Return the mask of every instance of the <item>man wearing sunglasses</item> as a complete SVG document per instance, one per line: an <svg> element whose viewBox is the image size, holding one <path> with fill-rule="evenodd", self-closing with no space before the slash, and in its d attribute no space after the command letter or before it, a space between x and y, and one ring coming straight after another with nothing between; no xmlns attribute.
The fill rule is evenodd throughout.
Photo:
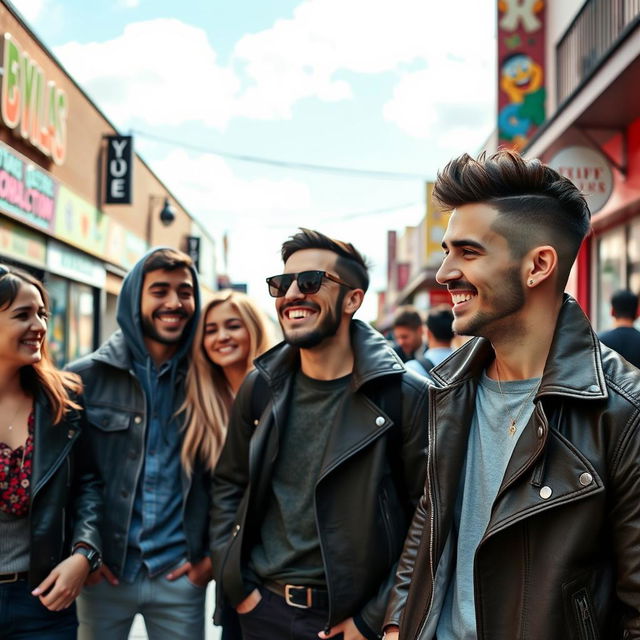
<svg viewBox="0 0 640 640"><path fill-rule="evenodd" d="M427 382L407 371L382 336L353 316L361 305L369 280L365 261L353 245L331 239L319 232L303 229L283 244L284 273L266 278L286 340L259 358L238 394L214 479L211 539L219 602L224 598L239 612L244 640L331 638L354 640L380 637L382 620L395 568L414 507L421 494L425 470Z"/></svg>

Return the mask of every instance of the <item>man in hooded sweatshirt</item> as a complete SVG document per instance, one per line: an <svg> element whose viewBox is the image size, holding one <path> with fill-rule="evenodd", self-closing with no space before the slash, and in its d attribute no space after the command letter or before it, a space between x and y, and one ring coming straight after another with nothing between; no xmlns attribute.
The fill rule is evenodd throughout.
<svg viewBox="0 0 640 640"><path fill-rule="evenodd" d="M136 612L143 615L150 640L204 637L204 608L205 588L212 575L207 546L207 531L209 504L209 480L202 467L187 475L180 463L182 436L178 412L184 399L183 386L188 354L199 315L198 277L189 256L170 248L153 249L136 264L124 281L118 301L117 318L120 328L95 352L71 364L69 368L82 377L90 441L105 484L105 510L102 533L105 542L102 567L91 574L78 602L79 640L126 640Z"/></svg>

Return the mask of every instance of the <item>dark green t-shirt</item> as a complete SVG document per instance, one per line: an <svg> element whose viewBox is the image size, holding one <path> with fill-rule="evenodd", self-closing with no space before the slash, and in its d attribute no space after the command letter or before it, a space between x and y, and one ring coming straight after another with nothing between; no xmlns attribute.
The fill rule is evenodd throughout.
<svg viewBox="0 0 640 640"><path fill-rule="evenodd" d="M250 568L262 580L309 586L326 586L319 540L315 519L314 493L327 441L351 375L329 381L315 380L298 371L295 379L287 423L280 444L278 458L275 464L269 501L261 529L261 540L251 551Z"/></svg>

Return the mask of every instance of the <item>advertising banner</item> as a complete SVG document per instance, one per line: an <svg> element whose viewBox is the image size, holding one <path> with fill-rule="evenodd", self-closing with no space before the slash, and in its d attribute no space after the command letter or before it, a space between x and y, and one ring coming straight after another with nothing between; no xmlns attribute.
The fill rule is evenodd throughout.
<svg viewBox="0 0 640 640"><path fill-rule="evenodd" d="M37 267L42 268L46 265L46 243L43 237L36 233L23 228L6 220L0 219L0 254Z"/></svg>
<svg viewBox="0 0 640 640"><path fill-rule="evenodd" d="M55 235L58 239L66 241L96 255L103 255L106 249L107 237L107 232L109 221L106 215L97 210L93 205L74 193L64 185L60 185L57 199L55 225Z"/></svg>
<svg viewBox="0 0 640 640"><path fill-rule="evenodd" d="M3 143L0 143L0 209L20 221L45 231L52 232L54 227L55 207L59 183L49 174L35 165Z"/></svg>
<svg viewBox="0 0 640 640"><path fill-rule="evenodd" d="M497 0L498 20L497 38L498 46L498 146L521 150L546 118L545 105L546 94L545 87L545 7L547 0Z"/></svg>
<svg viewBox="0 0 640 640"><path fill-rule="evenodd" d="M426 264L431 267L437 267L441 264L443 255L442 242L448 224L449 212L439 210L434 204L432 198L434 182L426 182L426 230L427 236L425 240L426 244Z"/></svg>

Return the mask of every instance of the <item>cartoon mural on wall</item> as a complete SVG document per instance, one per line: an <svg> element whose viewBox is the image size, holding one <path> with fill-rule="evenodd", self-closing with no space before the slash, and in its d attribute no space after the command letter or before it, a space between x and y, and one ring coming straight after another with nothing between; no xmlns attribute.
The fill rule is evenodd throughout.
<svg viewBox="0 0 640 640"><path fill-rule="evenodd" d="M498 136L500 146L522 149L545 119L545 103L546 93L544 83L545 26L544 11L544 0L498 0Z"/></svg>

